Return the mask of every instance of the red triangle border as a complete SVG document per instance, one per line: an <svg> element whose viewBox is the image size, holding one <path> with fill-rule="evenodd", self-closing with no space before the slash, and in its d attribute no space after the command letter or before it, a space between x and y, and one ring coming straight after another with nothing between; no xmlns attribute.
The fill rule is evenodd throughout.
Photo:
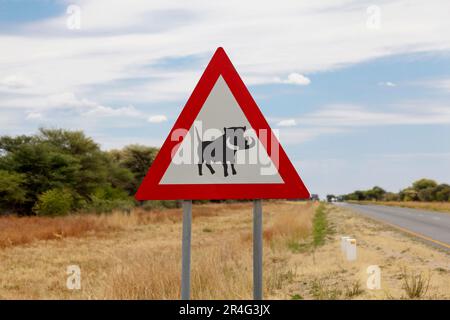
<svg viewBox="0 0 450 320"><path fill-rule="evenodd" d="M279 156L278 171L284 182L279 184L178 184L159 184L171 161L172 150L178 146L180 141L172 141L170 138L174 130L181 128L190 129L220 75L222 76L248 120L252 127L257 133L259 129L266 129L268 134L271 138L266 143L260 139L266 150L270 150L270 141L278 141L261 112L224 50L221 46L217 49L182 111L156 157L135 196L136 200L174 200L183 199L188 200L211 199L306 199L310 197L309 192L279 143Z"/></svg>

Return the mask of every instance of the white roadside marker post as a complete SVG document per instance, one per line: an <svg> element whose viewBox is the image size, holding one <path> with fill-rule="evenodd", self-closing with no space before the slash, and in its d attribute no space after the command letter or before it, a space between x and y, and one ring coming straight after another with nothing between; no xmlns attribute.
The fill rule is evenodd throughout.
<svg viewBox="0 0 450 320"><path fill-rule="evenodd" d="M347 239L351 238L348 236L341 236L341 250L344 254L346 253L346 249Z"/></svg>
<svg viewBox="0 0 450 320"><path fill-rule="evenodd" d="M183 200L182 204L183 212L183 219L182 242L182 259L181 292L181 300L190 300L190 273L191 251L191 237L192 215L192 200Z"/></svg>
<svg viewBox="0 0 450 320"><path fill-rule="evenodd" d="M263 257L262 253L263 249L262 218L262 203L261 199L254 199L253 218L253 279L254 291L253 295L255 300L262 300L263 296L263 289L262 285L263 281L263 272L262 267L263 261Z"/></svg>
<svg viewBox="0 0 450 320"><path fill-rule="evenodd" d="M350 238L345 241L347 241L346 248L346 257L348 261L354 261L357 259L357 255L356 240L351 238Z"/></svg>

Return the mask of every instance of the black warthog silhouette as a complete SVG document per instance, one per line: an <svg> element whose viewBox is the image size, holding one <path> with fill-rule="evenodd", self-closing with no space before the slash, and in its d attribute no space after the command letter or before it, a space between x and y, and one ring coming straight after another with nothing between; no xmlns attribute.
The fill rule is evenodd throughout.
<svg viewBox="0 0 450 320"><path fill-rule="evenodd" d="M202 141L197 129L195 129L198 141L198 146L197 153L199 161L198 166L199 175L203 176L202 169L203 163L205 163L206 167L210 170L211 174L215 174L215 171L211 165L213 163L222 163L224 170L224 176L228 177L228 162L231 166L233 176L237 174L235 167L236 159L236 152L239 150L249 149L255 146L256 142L252 137L245 138L244 135L247 127L232 127L224 128L224 134L216 139L209 141Z"/></svg>

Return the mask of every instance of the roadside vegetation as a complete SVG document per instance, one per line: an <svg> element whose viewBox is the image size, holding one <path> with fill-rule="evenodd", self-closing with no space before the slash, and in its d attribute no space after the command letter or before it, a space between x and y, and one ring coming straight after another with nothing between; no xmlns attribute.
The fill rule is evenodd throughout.
<svg viewBox="0 0 450 320"><path fill-rule="evenodd" d="M47 298L144 299L179 299L181 265L180 238L182 217L180 209L166 209L149 213L140 209L135 209L128 215L119 211L106 215L87 214L53 218L47 217L0 217L0 227L7 232L3 233L0 242L5 249L0 250L0 298ZM192 295L194 299L251 299L252 289L252 234L251 203L236 203L232 204L206 204L193 206L192 282ZM313 218L318 205L310 202L292 202L268 201L264 204L264 291L266 297L279 295L298 278L297 266L290 261L292 254L288 244L294 241L302 242L312 235ZM65 267L74 263L79 264L83 274L82 291L70 291L65 288ZM33 246L20 246L32 242Z"/></svg>
<svg viewBox="0 0 450 320"><path fill-rule="evenodd" d="M59 216L74 212L88 212L103 213L118 210L128 211L138 205L148 209L177 206L177 202L171 201L147 202L138 203L134 200L133 196L157 153L159 149L138 145L130 145L118 150L102 151L97 143L80 131L72 131L57 129L47 129L42 128L35 135L7 136L0 136L0 214L36 215L41 216Z"/></svg>
<svg viewBox="0 0 450 320"><path fill-rule="evenodd" d="M363 204L371 204L389 206L409 208L416 209L420 209L434 211L450 213L450 202L424 202L402 201L404 202L398 201L349 201L354 203Z"/></svg>
<svg viewBox="0 0 450 320"><path fill-rule="evenodd" d="M151 214L142 209L136 208L129 214L125 214L121 211L115 211L108 214L103 214L99 215L95 214L73 215L57 217L37 217L33 216L23 217L14 216L10 215L6 216L0 216L0 248L4 248L14 246L28 244L40 240L59 240L72 237L98 236L102 236L114 231L128 230L143 225L165 221L180 221L181 218L178 210L172 210L156 211Z"/></svg>
<svg viewBox="0 0 450 320"><path fill-rule="evenodd" d="M108 214L83 214L58 217L20 217L9 216L0 218L0 299L178 299L180 294L181 246L182 213L178 208L149 211L134 207L128 215L119 210ZM269 299L409 299L449 298L448 255L394 231L386 230L372 221L356 215L342 207L332 206L310 202L264 201L263 207L264 237L264 298ZM192 299L252 299L252 203L212 204L193 205L192 246ZM343 234L351 235L358 239L358 261L347 262L340 250L339 236ZM368 290L365 285L367 280L366 267L375 263L382 267L382 290ZM81 291L66 289L67 266L74 264L80 266L82 281ZM314 246L314 239L323 239L318 246ZM402 269L403 264L409 269Z"/></svg>
<svg viewBox="0 0 450 320"><path fill-rule="evenodd" d="M313 240L312 242L315 248L316 247L324 244L325 240L325 238L329 230L326 216L326 212L325 205L322 203L317 207L316 212L313 221Z"/></svg>
<svg viewBox="0 0 450 320"><path fill-rule="evenodd" d="M402 287L406 293L406 297L410 299L420 299L424 297L427 293L429 289L431 277L429 273L427 275L423 272L419 272L409 271L405 266L402 270L401 276L403 280L403 284Z"/></svg>
<svg viewBox="0 0 450 320"><path fill-rule="evenodd" d="M358 190L342 196L336 198L346 201L360 203L363 204L377 204L413 208L449 212L450 212L450 185L443 183L439 184L433 180L424 178L416 181L409 187L402 190L397 193L385 191L383 188L376 186L368 190ZM328 195L327 198L335 198L335 195Z"/></svg>

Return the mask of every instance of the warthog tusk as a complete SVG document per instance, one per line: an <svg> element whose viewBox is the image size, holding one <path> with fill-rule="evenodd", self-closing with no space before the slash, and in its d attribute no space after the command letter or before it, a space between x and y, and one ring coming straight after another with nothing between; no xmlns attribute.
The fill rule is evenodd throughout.
<svg viewBox="0 0 450 320"><path fill-rule="evenodd" d="M231 138L229 136L226 140L226 144L227 148L228 148L232 150L240 150L238 146L235 145L230 143L229 139Z"/></svg>
<svg viewBox="0 0 450 320"><path fill-rule="evenodd" d="M248 143L248 148L251 148L255 146L256 142L256 140L254 138L250 137L249 136L247 141L250 140L250 143Z"/></svg>

